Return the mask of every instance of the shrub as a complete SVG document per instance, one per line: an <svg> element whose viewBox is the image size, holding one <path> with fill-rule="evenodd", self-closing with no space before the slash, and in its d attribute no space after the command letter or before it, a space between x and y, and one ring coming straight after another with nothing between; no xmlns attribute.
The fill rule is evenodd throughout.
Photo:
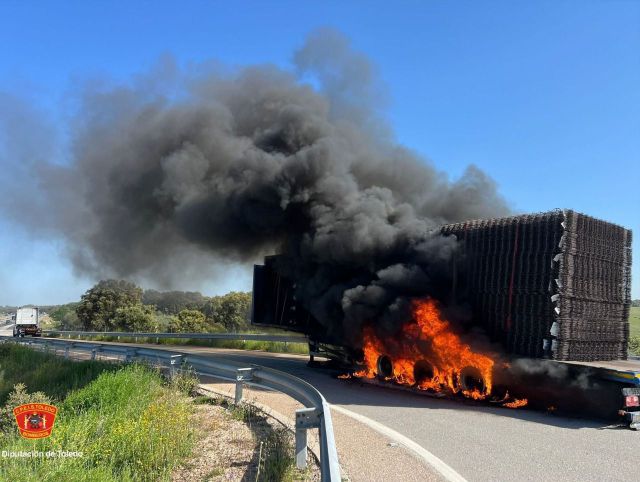
<svg viewBox="0 0 640 482"><path fill-rule="evenodd" d="M209 326L203 313L197 310L182 310L179 314L170 321L169 326L170 332L177 333L205 333L209 331Z"/></svg>
<svg viewBox="0 0 640 482"><path fill-rule="evenodd" d="M260 462L261 468L259 480L264 482L285 480L289 478L294 478L293 473L294 467L292 455L293 451L292 434L285 428L278 428L270 432L263 444L263 453Z"/></svg>
<svg viewBox="0 0 640 482"><path fill-rule="evenodd" d="M136 304L116 309L113 321L116 329L129 332L156 332L158 325L154 307L140 304Z"/></svg>
<svg viewBox="0 0 640 482"><path fill-rule="evenodd" d="M186 395L194 394L200 382L194 370L191 368L189 369L181 369L171 376L169 380L169 385L176 390Z"/></svg>
<svg viewBox="0 0 640 482"><path fill-rule="evenodd" d="M203 309L204 313L210 321L223 325L227 331L236 331L247 328L250 323L251 299L251 293L239 292L231 292L221 296L216 296L208 300Z"/></svg>
<svg viewBox="0 0 640 482"><path fill-rule="evenodd" d="M102 280L82 295L81 300L76 308L76 313L79 320L86 330L104 331L114 329L114 318L118 309L133 305L140 305L142 298L142 289L138 287L134 284L123 280Z"/></svg>

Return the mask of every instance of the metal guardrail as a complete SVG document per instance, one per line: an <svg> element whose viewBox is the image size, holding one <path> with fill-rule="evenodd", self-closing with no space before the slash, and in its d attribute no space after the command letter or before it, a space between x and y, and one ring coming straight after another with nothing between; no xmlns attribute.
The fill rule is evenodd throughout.
<svg viewBox="0 0 640 482"><path fill-rule="evenodd" d="M47 336L56 335L71 337L91 337L102 336L132 338L170 338L193 339L220 340L259 341L302 343L308 343L308 337L301 335L287 335L228 333L177 333L129 332L110 332L88 331L71 331L49 330L43 330L42 334Z"/></svg>
<svg viewBox="0 0 640 482"><path fill-rule="evenodd" d="M297 468L306 468L307 450L307 429L319 428L321 482L337 482L341 480L340 470L329 405L321 393L309 383L287 373L258 365L247 365L226 360L222 361L188 353L159 349L133 347L95 342L57 339L25 338L15 338L11 336L0 336L0 340L15 342L21 344L41 346L45 348L62 349L65 357L69 358L71 350L90 353L93 360L99 354L121 358L125 361L144 360L168 367L173 372L183 366L190 366L199 374L236 381L235 402L242 402L243 386L248 383L276 390L290 396L306 407L295 411L295 452Z"/></svg>

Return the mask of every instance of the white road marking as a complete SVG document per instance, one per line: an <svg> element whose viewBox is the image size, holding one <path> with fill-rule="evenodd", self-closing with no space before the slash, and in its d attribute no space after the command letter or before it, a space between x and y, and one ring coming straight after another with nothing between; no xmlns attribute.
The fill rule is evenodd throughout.
<svg viewBox="0 0 640 482"><path fill-rule="evenodd" d="M381 434L404 446L435 469L441 475L450 482L466 482L468 481L452 468L439 458L417 443L396 431L363 415L357 413L337 405L330 405L331 409L350 417L366 425Z"/></svg>

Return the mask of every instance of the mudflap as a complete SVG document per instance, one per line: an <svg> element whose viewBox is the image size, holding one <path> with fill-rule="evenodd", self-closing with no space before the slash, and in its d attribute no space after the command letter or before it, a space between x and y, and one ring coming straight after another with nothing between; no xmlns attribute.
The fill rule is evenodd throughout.
<svg viewBox="0 0 640 482"><path fill-rule="evenodd" d="M625 423L628 424L629 428L633 430L640 430L640 412L630 412L622 410L618 413L623 417Z"/></svg>

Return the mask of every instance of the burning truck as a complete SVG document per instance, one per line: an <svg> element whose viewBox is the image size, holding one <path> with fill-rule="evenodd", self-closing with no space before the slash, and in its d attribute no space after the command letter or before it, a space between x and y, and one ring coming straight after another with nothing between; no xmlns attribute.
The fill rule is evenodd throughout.
<svg viewBox="0 0 640 482"><path fill-rule="evenodd" d="M397 303L396 323L379 323L374 319L351 327L348 319L328 324L322 320L328 316L308 295L308 283L301 289L305 274L314 276L309 269L298 269L294 256L282 255L266 257L264 264L254 266L252 323L256 325L278 327L308 335L311 359L323 355L351 368L348 377L378 380L432 394L447 394L491 402L514 408L525 405L610 418L617 415L625 417L633 428L639 427L640 361L628 359L629 317L631 302L631 232L625 228L569 210L557 210L545 213L464 222L442 226L438 235L455 240L456 247L448 258L446 273L431 278L428 296L415 296L403 304ZM340 286L345 294L357 288L353 282ZM346 316L336 308L331 315L337 318ZM344 295L341 306L349 302Z"/></svg>

